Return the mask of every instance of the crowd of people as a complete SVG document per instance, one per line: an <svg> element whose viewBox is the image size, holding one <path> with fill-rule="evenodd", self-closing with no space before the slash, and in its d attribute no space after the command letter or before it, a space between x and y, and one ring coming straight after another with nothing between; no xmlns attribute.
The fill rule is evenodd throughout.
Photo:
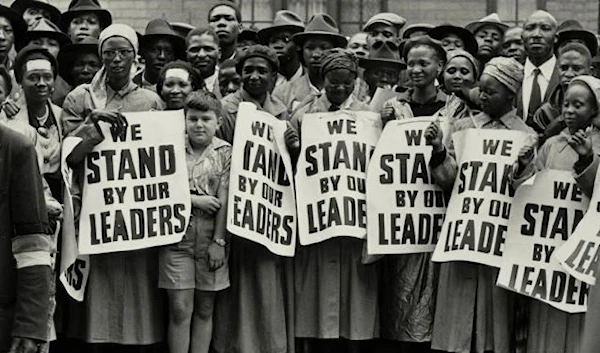
<svg viewBox="0 0 600 353"><path fill-rule="evenodd" d="M508 26L495 13L462 27L455 24L412 24L396 13L379 13L368 20L360 33L345 37L332 17L321 12L305 20L290 10L277 11L271 24L260 30L243 27L241 11L235 2L219 1L207 12L208 28L153 18L141 35L126 24L113 23L111 12L95 0L72 0L65 13L43 0L16 0L10 7L0 6L0 284L0 352L162 352L181 353L462 352L586 353L600 350L599 292L591 289L587 314L569 314L551 306L496 286L497 268L470 262L433 263L430 253L386 256L378 260L366 260L363 239L340 237L298 248L294 257L276 256L263 246L227 232L227 200L232 148L240 103L247 102L289 124L283 138L293 163L301 153L304 114L344 110L368 112L378 89L396 92L378 112L382 122L424 116L443 116L451 122L451 130L482 129L520 130L532 137L519 154L513 179L513 188L544 168L572 171L584 194L591 196L600 159L600 62L598 36L571 18L559 24L551 13L538 9L520 26ZM108 123L118 134L128 125L121 112L145 112L155 110L184 110L186 131L186 158L192 207L190 222L182 242L166 246L90 256L90 274L82 303L70 297L58 281L62 222L69 215L77 222L83 198L84 160L105 137L100 126ZM434 121L424 133L433 150L428 169L441 189L451 191L458 172L453 138ZM66 191L64 170L72 171L72 182ZM64 140L77 137L79 143L65 150ZM67 216L66 203L75 211Z"/></svg>

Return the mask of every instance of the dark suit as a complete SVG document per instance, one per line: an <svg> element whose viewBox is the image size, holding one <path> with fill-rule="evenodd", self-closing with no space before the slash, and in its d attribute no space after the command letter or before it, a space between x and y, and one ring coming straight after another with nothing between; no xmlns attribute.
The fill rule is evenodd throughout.
<svg viewBox="0 0 600 353"><path fill-rule="evenodd" d="M560 83L558 64L558 61L555 66L553 71L543 98L541 103L547 102L555 89ZM523 118L527 121L527 116L522 116L525 114L524 109L522 95L522 87L517 93L516 99L517 103L517 115Z"/></svg>

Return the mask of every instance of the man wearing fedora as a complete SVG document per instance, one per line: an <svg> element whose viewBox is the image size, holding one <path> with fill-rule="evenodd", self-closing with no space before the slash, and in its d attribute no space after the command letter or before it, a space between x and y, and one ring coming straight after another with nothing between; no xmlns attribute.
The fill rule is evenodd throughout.
<svg viewBox="0 0 600 353"><path fill-rule="evenodd" d="M525 64L526 54L522 38L523 28L519 26L515 26L507 29L504 36L502 46L502 56L509 57L513 58L523 65Z"/></svg>
<svg viewBox="0 0 600 353"><path fill-rule="evenodd" d="M313 97L321 94L323 87L323 78L320 73L321 61L324 51L335 47L344 49L347 45L347 39L340 32L336 22L331 16L323 13L319 13L312 16L308 22L304 31L293 35L292 39L297 48L299 60L306 69L305 74L301 77L292 81L276 87L273 92L273 96L282 101L286 106L289 112L291 113L305 102L309 102Z"/></svg>
<svg viewBox="0 0 600 353"><path fill-rule="evenodd" d="M146 30L140 41L140 53L145 63L145 68L134 77L133 82L144 88L149 89L156 92L156 85L162 68L168 63L178 59L185 60L185 39L178 35L167 21L163 19L154 19L148 23Z"/></svg>
<svg viewBox="0 0 600 353"><path fill-rule="evenodd" d="M368 44L371 48L375 42L380 41L392 40L398 46L401 38L400 32L402 28L406 23L406 19L394 13L380 13L371 17L366 23L362 30L368 34L367 39Z"/></svg>
<svg viewBox="0 0 600 353"><path fill-rule="evenodd" d="M61 20L63 29L71 38L75 44L90 36L98 39L100 32L105 28L112 24L112 17L109 11L101 7L98 0L72 0L66 12L62 14Z"/></svg>
<svg viewBox="0 0 600 353"><path fill-rule="evenodd" d="M393 41L377 41L372 45L369 57L363 58L359 58L359 66L364 69L364 79L368 87L368 101L370 101L378 88L389 89L394 89L398 84L400 77L401 71L407 67L401 59L398 47Z"/></svg>
<svg viewBox="0 0 600 353"><path fill-rule="evenodd" d="M304 24L301 18L294 12L287 10L281 10L276 13L272 25L263 29L258 32L257 37L260 44L268 46L276 52L280 63L279 70L275 86L278 86L296 79L303 75L303 69L300 63L297 50L292 39L293 35L304 31Z"/></svg>
<svg viewBox="0 0 600 353"><path fill-rule="evenodd" d="M503 23L502 23L497 13L493 13L477 21L470 23L466 26L466 29L472 32L477 40L478 47L477 58L479 59L481 68L492 58L500 55L504 33L509 26Z"/></svg>
<svg viewBox="0 0 600 353"><path fill-rule="evenodd" d="M56 25L60 25L61 17L61 13L59 9L49 3L48 0L16 0L11 4L10 8L20 14L28 25L29 29L33 28L34 24L43 18L47 19Z"/></svg>

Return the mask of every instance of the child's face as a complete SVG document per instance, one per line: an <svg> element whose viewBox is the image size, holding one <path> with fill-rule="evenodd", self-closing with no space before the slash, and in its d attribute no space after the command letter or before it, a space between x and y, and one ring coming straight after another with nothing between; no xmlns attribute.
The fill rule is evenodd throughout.
<svg viewBox="0 0 600 353"><path fill-rule="evenodd" d="M356 78L355 74L349 70L345 69L335 69L326 73L324 83L324 89L330 102L335 104L340 105L352 94Z"/></svg>
<svg viewBox="0 0 600 353"><path fill-rule="evenodd" d="M570 132L573 133L588 126L597 113L597 109L594 94L583 84L575 83L577 84L570 85L565 95L562 110L562 114L565 122Z"/></svg>
<svg viewBox="0 0 600 353"><path fill-rule="evenodd" d="M424 88L428 86L433 85L436 78L441 71L441 63L438 59L434 49L430 47L422 45L417 45L411 49L407 55L407 72L414 86L420 88Z"/></svg>
<svg viewBox="0 0 600 353"><path fill-rule="evenodd" d="M210 144L215 134L216 130L220 127L221 119L214 111L204 111L193 109L188 109L186 113L186 131L190 143L194 146L206 146Z"/></svg>
<svg viewBox="0 0 600 353"><path fill-rule="evenodd" d="M235 67L227 67L220 70L218 75L219 85L220 91L223 96L237 92L241 87L241 77L236 71Z"/></svg>
<svg viewBox="0 0 600 353"><path fill-rule="evenodd" d="M498 117L507 111L507 107L511 107L512 105L513 94L510 90L496 79L487 74L482 74L479 85L480 87L480 97L482 110L492 117Z"/></svg>

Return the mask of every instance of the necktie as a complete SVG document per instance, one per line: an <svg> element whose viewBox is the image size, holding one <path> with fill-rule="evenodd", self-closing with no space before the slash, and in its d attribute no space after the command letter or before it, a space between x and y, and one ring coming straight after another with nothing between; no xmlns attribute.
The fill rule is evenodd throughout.
<svg viewBox="0 0 600 353"><path fill-rule="evenodd" d="M329 106L329 111L332 112L338 111L340 110L340 106L339 106L335 104L331 104L330 108Z"/></svg>
<svg viewBox="0 0 600 353"><path fill-rule="evenodd" d="M533 72L533 80L531 93L528 110L527 115L527 121L529 122L532 118L534 114L541 105L542 101L541 93L541 89L538 81L538 77L541 72L539 68L535 68Z"/></svg>

